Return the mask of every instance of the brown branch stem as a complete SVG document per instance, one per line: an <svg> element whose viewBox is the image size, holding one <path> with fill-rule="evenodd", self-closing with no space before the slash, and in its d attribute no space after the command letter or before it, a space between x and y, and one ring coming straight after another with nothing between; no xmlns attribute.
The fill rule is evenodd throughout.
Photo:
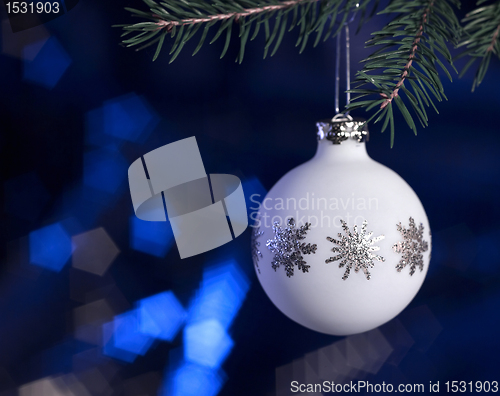
<svg viewBox="0 0 500 396"><path fill-rule="evenodd" d="M423 15L421 24L418 30L414 40L412 44L412 49L410 54L408 58L408 61L404 68L404 70L395 88L389 97L387 94L381 93L380 95L385 99L380 108L382 109L386 107L394 98L398 96L398 92L400 88L403 84L406 78L409 74L409 70L411 66L416 53L423 34L424 26L427 22L427 18L434 4L434 0L433 0L425 10Z"/></svg>
<svg viewBox="0 0 500 396"><path fill-rule="evenodd" d="M241 12L235 12L224 14L218 14L200 18L190 18L179 21L173 21L159 20L157 24L161 30L166 28L169 32L174 26L189 24L193 24L209 22L216 20L225 20L233 17L237 20L240 18L249 16L258 13L274 11L284 9L295 5L299 3L314 2L320 0L289 0L280 3L279 5L270 5L262 7L251 8ZM153 15L160 19L159 15Z"/></svg>
<svg viewBox="0 0 500 396"><path fill-rule="evenodd" d="M491 51L493 51L495 43L500 32L500 26L499 24L493 35L492 40L490 45L487 49L486 51L487 53Z"/></svg>

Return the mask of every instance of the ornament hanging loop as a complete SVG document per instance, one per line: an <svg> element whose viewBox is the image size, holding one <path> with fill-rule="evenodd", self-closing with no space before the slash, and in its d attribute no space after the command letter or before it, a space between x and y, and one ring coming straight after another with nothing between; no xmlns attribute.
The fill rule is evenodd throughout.
<svg viewBox="0 0 500 396"><path fill-rule="evenodd" d="M353 120L353 117L351 116L347 113L337 113L332 119L333 122L351 121Z"/></svg>

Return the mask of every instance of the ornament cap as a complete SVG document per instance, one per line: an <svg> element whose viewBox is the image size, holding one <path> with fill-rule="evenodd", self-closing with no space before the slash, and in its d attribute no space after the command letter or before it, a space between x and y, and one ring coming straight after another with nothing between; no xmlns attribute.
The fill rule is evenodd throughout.
<svg viewBox="0 0 500 396"><path fill-rule="evenodd" d="M369 135L366 120L361 118L354 118L349 115L337 114L330 120L321 120L316 123L318 140L327 140L337 145L349 139L353 139L361 143L369 140Z"/></svg>

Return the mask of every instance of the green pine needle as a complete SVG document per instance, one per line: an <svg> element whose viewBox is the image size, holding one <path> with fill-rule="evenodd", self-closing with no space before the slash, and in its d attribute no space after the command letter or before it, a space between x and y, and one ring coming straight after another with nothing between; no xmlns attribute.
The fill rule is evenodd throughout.
<svg viewBox="0 0 500 396"><path fill-rule="evenodd" d="M456 58L471 57L460 72L461 77L479 59L472 91L484 80L492 55L500 56L500 0L487 4L489 0L478 0L476 9L467 15L462 29L453 9L460 6L459 0L392 0L379 14L395 13L396 17L386 26L373 34L366 46L376 48L375 52L363 61L363 68L357 72L350 91L354 96L344 111L362 109L372 113L367 121L382 122L382 132L389 128L391 147L394 143L394 112L397 108L416 135L415 115L423 128L427 126L429 119L426 108L432 107L438 113L434 100L441 101L446 98L439 73L444 73L448 79L452 79L448 66L455 70L448 47L449 42L465 50ZM224 37L221 58L227 53L232 39L237 34L240 46L236 61L242 63L247 43L263 33L265 39L264 56L276 54L286 33L298 28L297 46L301 54L311 41L315 48L319 43L337 35L353 15L358 14L359 28L378 11L380 0L165 0L143 0L147 9L125 8L141 21L137 23L115 25L123 30L122 43L128 47L135 47L139 50L156 44L153 60L159 58L165 45L170 48L170 62L174 61L188 42L195 37L200 37L193 54L197 54L206 42L210 31L214 31L210 44Z"/></svg>
<svg viewBox="0 0 500 396"><path fill-rule="evenodd" d="M376 121L384 119L382 130L386 129L389 124L391 129L391 148L394 142L394 124L393 103L397 107L408 125L416 135L417 129L410 108L417 117L423 127L429 125L426 109L430 105L436 109L430 98L429 91L439 101L446 99L439 75L438 66L451 81L451 75L438 56L442 56L453 68L451 55L446 45L447 41L456 42L460 32L460 25L451 6L459 6L458 0L393 0L381 13L397 13L395 19L381 30L372 34L373 38L366 43L368 47L380 47L364 61L364 68L356 74L351 92L356 95L346 107L346 112L359 107L367 111L379 107L375 115L384 110ZM373 97L370 101L367 97Z"/></svg>
<svg viewBox="0 0 500 396"><path fill-rule="evenodd" d="M460 73L460 77L479 59L479 67L478 65L472 87L472 91L481 84L486 74L492 54L500 58L500 1L497 1L493 4L482 6L486 1L482 0L477 2L477 8L466 16L462 21L465 24L463 37L457 47L466 47L465 51L455 58L458 59L468 55L470 58Z"/></svg>
<svg viewBox="0 0 500 396"><path fill-rule="evenodd" d="M126 8L133 16L145 19L147 21L133 24L116 25L124 30L126 35L136 34L122 42L128 46L146 43L142 48L158 43L154 58L157 59L164 45L165 33L169 33L175 40L170 49L171 62L178 56L183 46L195 36L200 27L204 26L200 41L193 54L197 53L205 42L209 30L214 26L215 34L210 43L217 41L221 37L225 37L224 46L221 57L227 53L231 39L233 25L239 25L240 50L236 61L242 62L246 43L255 39L263 24L266 41L264 51L265 58L272 45L271 57L275 54L282 42L285 33L299 27L299 36L297 42L301 52L305 50L310 35L315 33L314 46L339 32L346 20L347 16L359 11L363 12L363 19L359 22L366 22L366 8L374 0L287 0L282 2L275 0L210 0L169 0L161 2L153 0L143 0L150 12L133 8ZM370 15L374 13L378 1L376 0ZM338 14L342 16L341 22L336 20ZM162 33L159 38L154 38L158 33ZM328 29L324 29L328 22Z"/></svg>

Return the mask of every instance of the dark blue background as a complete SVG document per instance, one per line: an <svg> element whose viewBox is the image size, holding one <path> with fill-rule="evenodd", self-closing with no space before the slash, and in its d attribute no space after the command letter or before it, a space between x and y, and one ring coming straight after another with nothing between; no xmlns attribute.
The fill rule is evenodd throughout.
<svg viewBox="0 0 500 396"><path fill-rule="evenodd" d="M118 46L121 31L111 25L132 21L123 6L144 7L140 1L108 1L86 0L62 17L45 25L46 32L34 31L30 43L45 34L56 40L71 59L67 68L51 87L26 78L26 70L39 67L5 50L14 36L3 27L0 61L0 167L4 187L1 231L3 265L0 274L0 396L8 395L19 386L46 376L72 372L73 356L91 347L72 338L71 311L82 303L72 299L70 264L57 274L28 265L26 238L31 231L61 220L70 236L102 225L122 251L102 282L115 284L128 304L163 290L173 290L185 307L198 286L206 263L234 257L250 280L250 289L229 333L236 344L222 367L228 378L219 395L274 395L275 369L342 339L311 332L288 319L270 303L254 275L250 252L250 230L229 244L208 253L181 261L174 246L163 259L132 250L129 245L129 219L133 212L125 177L111 198L94 196L95 206L77 203L85 170L84 155L94 147L89 141L88 113L109 100L132 93L144 98L159 121L146 138L114 147L127 165L151 149L190 136L196 136L207 172L235 174L245 181L256 177L267 190L290 169L313 157L316 147L314 122L334 115L334 39L299 54L294 45L297 32L288 33L274 58L262 60L263 36L248 45L243 65L234 63L239 48L235 37L225 59L219 60L222 43L206 44L195 57L190 57L197 41L188 44L174 64L168 64L169 40L157 62L151 63L154 48L138 52ZM500 141L498 121L500 77L500 61L495 57L482 85L471 94L473 70L460 80L455 74L453 84L443 80L448 101L438 104L439 116L429 109L430 125L415 136L397 114L395 145L391 150L388 132L381 134L379 125L372 126L368 152L376 160L398 172L413 188L425 206L433 234L433 255L426 281L418 295L401 316L381 330L400 357L386 360L377 374L353 373L351 379L363 378L374 383L425 383L445 380L500 381L500 309ZM182 333L170 344L164 342L130 365L118 363L118 372L109 380L115 394L121 395L127 380L145 373L163 373L170 352L183 344ZM369 52L362 47L365 40L387 20L371 20L352 41L352 75ZM400 324L413 341L398 347L396 330ZM26 196L16 184L22 176L33 193ZM19 43L18 56L24 47Z"/></svg>

